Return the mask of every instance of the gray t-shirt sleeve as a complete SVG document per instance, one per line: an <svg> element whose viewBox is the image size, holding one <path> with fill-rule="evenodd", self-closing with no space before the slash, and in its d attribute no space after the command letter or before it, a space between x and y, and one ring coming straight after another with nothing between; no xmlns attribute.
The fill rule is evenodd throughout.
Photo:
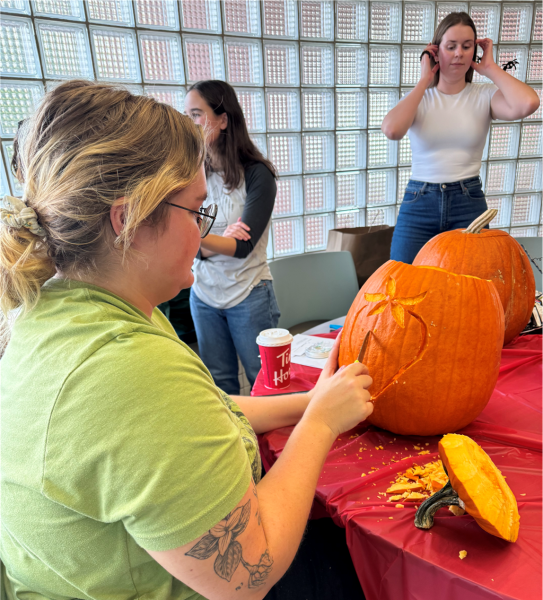
<svg viewBox="0 0 543 600"><path fill-rule="evenodd" d="M246 201L241 219L243 223L249 226L251 238L246 241L236 240L236 250L234 254L234 258L246 258L255 247L265 230L271 217L274 206L277 189L275 178L265 164L259 162L245 168Z"/></svg>

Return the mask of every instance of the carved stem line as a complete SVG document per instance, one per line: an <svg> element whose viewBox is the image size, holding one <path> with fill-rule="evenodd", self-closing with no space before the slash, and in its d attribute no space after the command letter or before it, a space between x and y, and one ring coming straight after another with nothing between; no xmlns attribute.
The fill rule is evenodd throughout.
<svg viewBox="0 0 543 600"><path fill-rule="evenodd" d="M420 315L408 309L404 305L404 310L405 310L420 323L421 331L421 343L419 347L419 350L415 357L400 368L396 374L386 382L382 389L376 394L372 396L371 401L375 402L381 394L382 394L392 385L397 381L399 377L403 374L417 362L421 360L427 349L428 345L428 327Z"/></svg>

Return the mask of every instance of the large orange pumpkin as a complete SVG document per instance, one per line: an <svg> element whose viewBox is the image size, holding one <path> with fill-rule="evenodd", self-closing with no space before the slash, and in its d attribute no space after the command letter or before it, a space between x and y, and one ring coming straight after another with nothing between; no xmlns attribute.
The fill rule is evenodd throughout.
<svg viewBox="0 0 543 600"><path fill-rule="evenodd" d="M369 368L373 381L370 391L375 403L374 411L369 420L372 424L399 434L432 435L453 432L465 426L478 416L489 400L497 379L500 362L504 323L503 311L497 291L491 282L474 277L453 274L438 268L413 266L389 260L366 281L349 310L341 338L339 365L351 364L356 360L366 332L371 331L364 362Z"/></svg>
<svg viewBox="0 0 543 600"><path fill-rule="evenodd" d="M435 266L449 271L491 280L498 291L505 315L504 345L508 344L512 339L522 331L530 319L534 307L535 297L535 281L528 257L518 242L506 232L499 230L481 229L493 219L497 211L491 208L465 230L459 229L442 233L431 239L418 253L413 264Z"/></svg>

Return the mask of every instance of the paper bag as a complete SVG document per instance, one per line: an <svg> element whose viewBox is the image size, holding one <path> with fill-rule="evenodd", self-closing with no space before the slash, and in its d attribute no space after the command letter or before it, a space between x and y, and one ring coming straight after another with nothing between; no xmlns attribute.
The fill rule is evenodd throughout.
<svg viewBox="0 0 543 600"><path fill-rule="evenodd" d="M394 228L387 225L379 225L377 226L334 229L329 231L327 247L326 251L348 251L352 255L360 288L370 276L383 264L389 260L392 236Z"/></svg>

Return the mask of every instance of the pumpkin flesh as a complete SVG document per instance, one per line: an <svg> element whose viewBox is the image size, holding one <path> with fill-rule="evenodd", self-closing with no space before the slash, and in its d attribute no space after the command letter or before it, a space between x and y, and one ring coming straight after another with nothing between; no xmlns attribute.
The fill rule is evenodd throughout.
<svg viewBox="0 0 543 600"><path fill-rule="evenodd" d="M451 485L465 505L466 511L475 519L482 529L491 534L514 543L518 539L519 523L519 515L516 499L501 473L484 450L469 437L456 434L448 434L443 437L439 444L439 453L448 473Z"/></svg>
<svg viewBox="0 0 543 600"><path fill-rule="evenodd" d="M367 331L372 330L364 362L369 368L373 381L370 391L375 402L374 412L368 419L372 424L402 435L436 435L458 430L476 418L488 402L498 376L503 336L503 312L497 291L490 282L473 277L457 275L438 268L418 267L388 260L364 284L347 315L341 341L339 365L347 365L355 361Z"/></svg>

